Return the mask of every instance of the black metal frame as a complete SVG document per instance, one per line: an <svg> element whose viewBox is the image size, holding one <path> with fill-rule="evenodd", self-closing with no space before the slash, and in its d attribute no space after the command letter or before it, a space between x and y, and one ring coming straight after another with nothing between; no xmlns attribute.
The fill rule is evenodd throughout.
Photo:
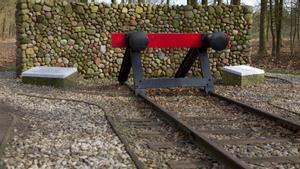
<svg viewBox="0 0 300 169"><path fill-rule="evenodd" d="M207 47L197 48L191 48L176 73L175 78L170 78L144 79L141 56L141 51L136 51L127 46L124 56L118 78L120 84L124 84L128 79L131 67L133 68L134 90L136 95L144 93L144 89L149 88L177 87L203 87L206 94L214 91L213 78L209 67L209 63L207 51ZM186 75L190 69L197 58L200 58L200 63L202 78L186 78Z"/></svg>

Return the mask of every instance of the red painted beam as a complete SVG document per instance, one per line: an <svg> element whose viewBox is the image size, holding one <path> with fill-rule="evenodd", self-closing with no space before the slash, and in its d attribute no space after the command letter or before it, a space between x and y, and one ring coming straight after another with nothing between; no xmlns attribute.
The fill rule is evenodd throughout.
<svg viewBox="0 0 300 169"><path fill-rule="evenodd" d="M201 47L201 38L202 38L200 33L151 33L147 34L149 42L148 44L148 48L197 48ZM125 33L112 33L112 47L117 48L124 48L126 47L125 42Z"/></svg>

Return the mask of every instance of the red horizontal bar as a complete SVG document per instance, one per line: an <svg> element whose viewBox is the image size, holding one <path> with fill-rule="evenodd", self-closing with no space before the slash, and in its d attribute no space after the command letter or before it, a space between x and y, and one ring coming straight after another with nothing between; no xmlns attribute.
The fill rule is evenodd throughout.
<svg viewBox="0 0 300 169"><path fill-rule="evenodd" d="M148 39L148 48L197 48L201 47L201 34L199 33L149 33L148 35L147 33ZM126 47L125 42L125 33L112 33L112 47L117 48L124 48Z"/></svg>

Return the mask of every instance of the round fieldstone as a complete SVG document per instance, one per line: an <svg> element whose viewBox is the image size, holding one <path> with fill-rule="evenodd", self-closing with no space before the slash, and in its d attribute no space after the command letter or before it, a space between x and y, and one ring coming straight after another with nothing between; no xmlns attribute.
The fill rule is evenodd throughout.
<svg viewBox="0 0 300 169"><path fill-rule="evenodd" d="M128 13L128 9L125 7L122 8L122 13L126 13L124 14Z"/></svg>
<svg viewBox="0 0 300 169"><path fill-rule="evenodd" d="M64 46L65 45L67 45L68 41L66 39L62 39L60 42L60 44Z"/></svg>

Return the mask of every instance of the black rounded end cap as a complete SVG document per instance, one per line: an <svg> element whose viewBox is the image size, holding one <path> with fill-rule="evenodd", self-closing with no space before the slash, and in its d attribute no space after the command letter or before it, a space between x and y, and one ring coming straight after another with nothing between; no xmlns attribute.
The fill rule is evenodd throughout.
<svg viewBox="0 0 300 169"><path fill-rule="evenodd" d="M147 49L148 43L148 38L146 33L142 32L130 32L126 34L126 46L130 48L135 51L141 51L145 49L146 47Z"/></svg>
<svg viewBox="0 0 300 169"><path fill-rule="evenodd" d="M227 35L223 32L214 32L216 33L212 33L212 35L210 37L209 43L211 48L218 51L222 50L226 48L228 44L228 40Z"/></svg>

